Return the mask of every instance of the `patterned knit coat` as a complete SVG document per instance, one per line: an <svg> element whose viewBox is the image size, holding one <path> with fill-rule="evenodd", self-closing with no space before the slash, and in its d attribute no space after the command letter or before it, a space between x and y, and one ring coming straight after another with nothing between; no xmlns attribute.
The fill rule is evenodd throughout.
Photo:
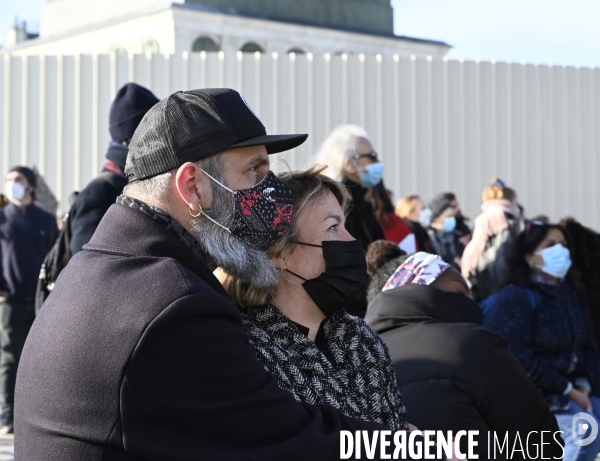
<svg viewBox="0 0 600 461"><path fill-rule="evenodd" d="M265 369L277 377L280 388L290 391L298 401L315 405L330 405L357 419L380 422L395 430L407 430L408 426L405 420L405 409L397 384L389 351L380 337L361 319L351 316L343 310L326 319L322 325L326 345L330 352L327 356L304 334L298 326L272 305L268 303L260 307L246 309L242 314L244 325L258 357L265 365Z"/></svg>

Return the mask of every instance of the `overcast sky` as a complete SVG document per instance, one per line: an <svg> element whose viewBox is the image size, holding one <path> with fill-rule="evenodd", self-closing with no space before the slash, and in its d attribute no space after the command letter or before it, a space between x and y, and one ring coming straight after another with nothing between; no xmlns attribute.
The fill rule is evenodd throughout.
<svg viewBox="0 0 600 461"><path fill-rule="evenodd" d="M600 67L600 0L392 0L395 10L395 33L405 35L442 40L454 46L447 56L454 58L476 59L520 62L525 61L530 62L579 65ZM27 20L34 30L38 29L42 11L45 0L0 0L0 42L14 22L14 17L18 16L20 20Z"/></svg>

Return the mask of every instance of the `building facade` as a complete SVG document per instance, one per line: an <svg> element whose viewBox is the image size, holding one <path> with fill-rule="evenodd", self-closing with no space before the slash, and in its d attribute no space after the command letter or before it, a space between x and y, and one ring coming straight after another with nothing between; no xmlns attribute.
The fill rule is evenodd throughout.
<svg viewBox="0 0 600 461"><path fill-rule="evenodd" d="M393 11L388 0L182 0L171 2L160 0L104 0L100 2L88 0L48 0L42 19L39 38L6 45L3 51L15 55L47 55L121 53L135 54L146 53L163 53L234 51L250 52L305 53L408 55L441 57L451 48L444 42L393 35Z"/></svg>

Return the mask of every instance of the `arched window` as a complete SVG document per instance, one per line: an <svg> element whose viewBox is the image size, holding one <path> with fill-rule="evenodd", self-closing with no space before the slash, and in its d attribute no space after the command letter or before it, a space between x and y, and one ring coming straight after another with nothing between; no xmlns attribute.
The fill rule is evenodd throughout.
<svg viewBox="0 0 600 461"><path fill-rule="evenodd" d="M287 53L289 54L293 53L297 55L304 55L305 53L305 51L300 48L291 48Z"/></svg>
<svg viewBox="0 0 600 461"><path fill-rule="evenodd" d="M160 48L159 44L156 40L152 39L149 39L144 45L144 51L145 53L156 54L160 52Z"/></svg>
<svg viewBox="0 0 600 461"><path fill-rule="evenodd" d="M248 43L244 44L240 50L241 51L245 53L253 53L257 52L261 53L264 52L263 48L258 44L254 42L246 42Z"/></svg>
<svg viewBox="0 0 600 461"><path fill-rule="evenodd" d="M208 52L216 52L220 51L220 47L214 40L209 37L205 36L201 36L195 40L192 46L192 52L199 52L203 51Z"/></svg>
<svg viewBox="0 0 600 461"><path fill-rule="evenodd" d="M128 53L126 49L122 47L118 47L113 51L117 54L124 54L126 55Z"/></svg>

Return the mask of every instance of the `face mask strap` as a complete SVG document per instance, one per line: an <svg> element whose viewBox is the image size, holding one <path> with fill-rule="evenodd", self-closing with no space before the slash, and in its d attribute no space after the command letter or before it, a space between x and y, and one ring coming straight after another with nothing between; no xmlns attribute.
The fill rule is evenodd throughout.
<svg viewBox="0 0 600 461"><path fill-rule="evenodd" d="M306 243L298 241L292 241L292 243L294 243L309 246L321 248L323 248L323 246L322 245L318 245L314 244Z"/></svg>
<svg viewBox="0 0 600 461"><path fill-rule="evenodd" d="M202 172L215 182L231 193L233 194L234 192L233 190L229 188L219 181L209 174L204 170L201 168L199 168Z"/></svg>
<svg viewBox="0 0 600 461"><path fill-rule="evenodd" d="M228 232L231 233L230 229L217 222L217 221L213 219L204 212L203 211L203 216L205 217L212 222Z"/></svg>
<svg viewBox="0 0 600 461"><path fill-rule="evenodd" d="M305 282L309 280L305 278L287 269L284 270L299 278Z"/></svg>

